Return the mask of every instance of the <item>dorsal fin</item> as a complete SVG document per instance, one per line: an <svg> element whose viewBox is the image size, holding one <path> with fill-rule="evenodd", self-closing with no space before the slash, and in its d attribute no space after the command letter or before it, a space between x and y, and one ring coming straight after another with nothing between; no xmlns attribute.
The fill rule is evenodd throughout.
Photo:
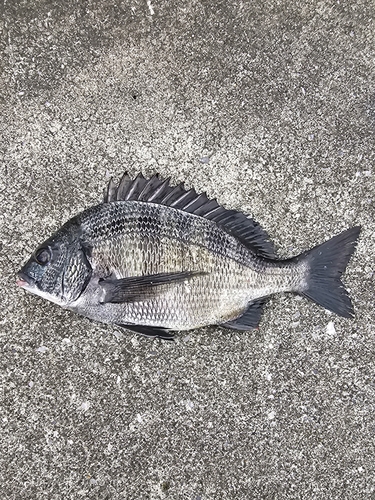
<svg viewBox="0 0 375 500"><path fill-rule="evenodd" d="M212 220L226 231L234 236L258 256L272 259L276 258L275 251L267 233L263 230L259 224L252 219L247 217L242 213L235 210L228 210L218 204L215 199L210 200L205 193L197 194L194 189L186 190L182 183L176 186L170 186L169 179L161 180L157 174L146 180L140 172L133 181L126 172L117 187L111 178L104 196L104 203L120 201L143 201L168 206Z"/></svg>

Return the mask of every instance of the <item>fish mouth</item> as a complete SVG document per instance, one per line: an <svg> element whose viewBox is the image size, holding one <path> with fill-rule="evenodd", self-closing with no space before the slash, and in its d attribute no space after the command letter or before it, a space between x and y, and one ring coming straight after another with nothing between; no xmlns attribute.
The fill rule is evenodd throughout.
<svg viewBox="0 0 375 500"><path fill-rule="evenodd" d="M34 284L32 278L31 278L26 274L23 272L21 271L17 273L19 278L20 279L16 280L16 284L22 288L24 288L28 286L32 286Z"/></svg>

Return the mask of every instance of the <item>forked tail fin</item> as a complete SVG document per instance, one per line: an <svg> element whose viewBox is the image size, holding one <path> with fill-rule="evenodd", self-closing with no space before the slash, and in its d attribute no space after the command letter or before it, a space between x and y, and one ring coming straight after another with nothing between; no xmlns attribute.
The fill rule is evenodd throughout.
<svg viewBox="0 0 375 500"><path fill-rule="evenodd" d="M347 230L338 235L306 252L296 259L306 262L310 270L307 278L306 289L300 292L303 295L327 309L341 316L349 318L354 316L354 312L350 297L341 280L341 276L345 269L354 251L361 227L357 226Z"/></svg>

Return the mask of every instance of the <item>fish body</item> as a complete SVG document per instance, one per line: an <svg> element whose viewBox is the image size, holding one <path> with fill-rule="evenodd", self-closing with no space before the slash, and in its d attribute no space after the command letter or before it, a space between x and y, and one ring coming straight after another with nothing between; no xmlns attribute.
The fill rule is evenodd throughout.
<svg viewBox="0 0 375 500"><path fill-rule="evenodd" d="M37 249L19 273L19 284L26 289L71 310L95 320L120 325L128 329L147 335L169 338L172 330L187 330L207 325L216 324L240 330L249 330L258 326L266 297L279 292L292 292L304 295L327 308L345 317L353 316L351 301L340 279L354 249L361 228L355 227L311 250L291 259L281 260L276 257L273 246L264 230L253 220L236 211L225 209L202 194L198 195L194 190L186 191L181 184L174 188L157 176L147 179L140 175L133 181L125 174L118 186L110 181L102 204L89 208L69 221Z"/></svg>

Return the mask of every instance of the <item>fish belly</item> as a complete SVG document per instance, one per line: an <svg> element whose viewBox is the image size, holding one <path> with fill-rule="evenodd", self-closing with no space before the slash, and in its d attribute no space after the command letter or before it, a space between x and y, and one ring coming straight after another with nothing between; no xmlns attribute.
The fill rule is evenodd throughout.
<svg viewBox="0 0 375 500"><path fill-rule="evenodd" d="M141 272L138 265L130 269L129 276L185 271L186 270L200 271L205 274L198 275L181 282L158 286L155 295L144 300L119 303L99 303L101 292L98 280L92 282L80 300L81 313L94 319L111 323L138 324L183 330L211 324L220 324L235 318L242 314L247 307L249 296L249 283L251 271L234 261L210 254L204 249L197 247L184 248L181 244L175 242L164 246L163 257L156 266L153 262L148 261L146 267L150 271L146 273ZM132 249L128 246L127 251L130 255L129 264L135 261ZM117 271L117 278L125 277L125 273ZM194 259L200 253L199 261ZM140 250L134 246L136 254ZM153 251L146 255L153 256Z"/></svg>

